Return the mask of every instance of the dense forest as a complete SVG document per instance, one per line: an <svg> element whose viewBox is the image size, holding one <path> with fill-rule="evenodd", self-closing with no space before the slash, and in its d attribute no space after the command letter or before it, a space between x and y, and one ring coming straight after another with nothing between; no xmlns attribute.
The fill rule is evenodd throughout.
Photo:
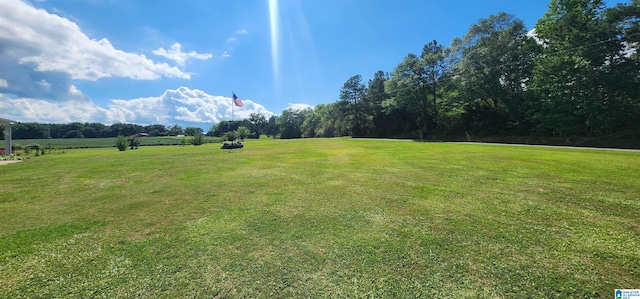
<svg viewBox="0 0 640 299"><path fill-rule="evenodd" d="M432 138L469 135L478 136L612 136L638 139L640 130L640 57L637 51L640 34L640 1L636 0L608 8L600 0L552 0L548 12L536 23L535 30L527 31L522 21L506 13L489 16L472 25L465 36L454 39L450 46L443 46L435 40L427 43L420 54L409 53L390 74L379 70L365 86L360 75L355 75L346 81L339 94L340 101L302 111L284 111L278 121L282 138L350 135L355 136Z"/></svg>
<svg viewBox="0 0 640 299"><path fill-rule="evenodd" d="M223 121L212 126L207 135L220 136L241 126L247 127L255 138L261 134L278 135L283 138L350 136L361 137L397 137L427 139L458 139L473 136L500 136L601 137L640 140L640 55L637 50L640 40L640 0L608 7L601 0L552 0L547 12L537 23L534 30L528 31L521 20L507 13L500 13L480 20L462 37L455 38L449 47L434 40L426 43L419 54L409 53L391 72L377 71L366 84L360 75L349 77L339 92L339 100L304 110L284 110L280 116L269 117L253 113L249 119L233 122ZM14 125L13 138L34 138L111 137L146 132L153 136L186 134L192 135L203 131L198 128L182 128L178 126L117 124L111 125L74 123L65 125L23 123Z"/></svg>

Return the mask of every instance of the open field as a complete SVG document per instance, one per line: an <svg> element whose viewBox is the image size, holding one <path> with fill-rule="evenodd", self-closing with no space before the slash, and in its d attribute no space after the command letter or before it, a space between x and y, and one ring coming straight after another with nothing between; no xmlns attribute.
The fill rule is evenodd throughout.
<svg viewBox="0 0 640 299"><path fill-rule="evenodd" d="M14 139L13 143L25 146L32 143L38 144L46 148L57 149L84 148L97 148L114 147L117 138L113 137L114 138L69 138L47 139ZM182 137L168 136L163 137L142 137L137 139L141 142L141 146L164 145L181 145L183 140L184 139L188 145L191 136ZM205 136L205 143L218 143L222 140L217 137L211 137ZM0 147L4 145L3 143Z"/></svg>
<svg viewBox="0 0 640 299"><path fill-rule="evenodd" d="M216 144L180 147L147 147L122 153L112 148L67 150L65 154L51 154L0 167L0 298L261 298L336 297L409 298L457 297L520 298L612 297L615 288L640 288L640 152L369 140L325 139L273 140L247 140L244 150L221 151Z"/></svg>

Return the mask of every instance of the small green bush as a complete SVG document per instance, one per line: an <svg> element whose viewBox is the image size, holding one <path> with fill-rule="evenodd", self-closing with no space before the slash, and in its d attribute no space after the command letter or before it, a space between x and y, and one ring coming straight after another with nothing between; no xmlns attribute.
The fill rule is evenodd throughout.
<svg viewBox="0 0 640 299"><path fill-rule="evenodd" d="M236 131L236 135L238 139L239 139L242 141L246 138L251 134L250 130L245 126L240 126Z"/></svg>
<svg viewBox="0 0 640 299"><path fill-rule="evenodd" d="M132 136L127 139L130 149L138 149L140 143L139 139L135 136Z"/></svg>
<svg viewBox="0 0 640 299"><path fill-rule="evenodd" d="M194 145L195 146L202 145L204 142L204 135L201 133L197 133L190 139L190 143Z"/></svg>
<svg viewBox="0 0 640 299"><path fill-rule="evenodd" d="M25 153L27 155L31 154L32 151L35 152L35 156L39 156L41 151L42 147L40 144L36 143L31 143L24 147Z"/></svg>
<svg viewBox="0 0 640 299"><path fill-rule="evenodd" d="M231 132L227 132L224 136L224 141L235 141L236 139L236 132L234 131L229 131Z"/></svg>
<svg viewBox="0 0 640 299"><path fill-rule="evenodd" d="M118 135L116 139L116 144L115 144L119 151L124 151L126 150L128 145L128 142L127 138L121 135Z"/></svg>

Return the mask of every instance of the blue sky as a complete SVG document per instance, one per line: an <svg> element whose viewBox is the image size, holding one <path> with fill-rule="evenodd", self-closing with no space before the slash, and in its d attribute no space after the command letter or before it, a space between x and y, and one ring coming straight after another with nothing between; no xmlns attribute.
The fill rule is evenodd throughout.
<svg viewBox="0 0 640 299"><path fill-rule="evenodd" d="M100 122L108 124L117 122L195 125L207 129L214 123L231 117L231 92L235 92L247 105L234 108L235 119L246 117L250 113L279 114L288 107L302 107L337 101L340 87L350 76L360 74L366 82L378 69L389 73L409 53L420 53L423 45L433 39L447 46L453 38L463 36L471 25L481 19L505 10L521 19L530 30L547 9L548 1L542 0L440 0L249 0L227 1L205 0L159 0L155 1L113 0L56 0L36 1L2 0L0 4L0 93L0 117L25 122Z"/></svg>

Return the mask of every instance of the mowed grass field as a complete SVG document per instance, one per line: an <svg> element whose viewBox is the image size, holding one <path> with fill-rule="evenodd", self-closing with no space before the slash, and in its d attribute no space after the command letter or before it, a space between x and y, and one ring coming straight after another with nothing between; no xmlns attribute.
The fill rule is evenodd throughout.
<svg viewBox="0 0 640 299"><path fill-rule="evenodd" d="M301 297L406 298L462 297L507 298L612 298L616 288L640 288L640 152L349 139L260 140L247 140L244 149L229 152L214 144L180 147L145 147L120 153L112 148L70 150L0 167L0 298L297 298Z"/></svg>

